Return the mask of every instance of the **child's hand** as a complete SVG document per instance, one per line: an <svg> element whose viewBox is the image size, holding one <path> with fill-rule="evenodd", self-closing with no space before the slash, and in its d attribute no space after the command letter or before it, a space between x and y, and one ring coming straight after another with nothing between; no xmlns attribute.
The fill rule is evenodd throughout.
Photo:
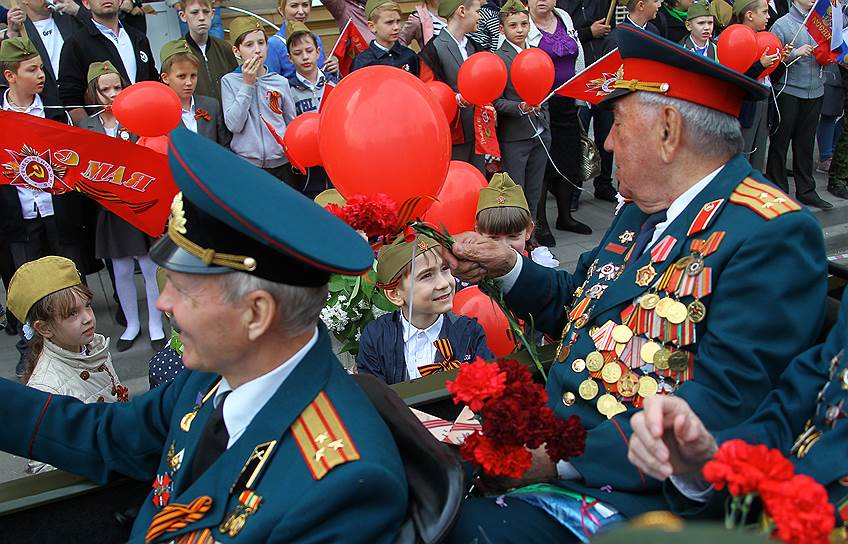
<svg viewBox="0 0 848 544"><path fill-rule="evenodd" d="M456 99L457 103L460 108L465 108L470 106L471 104L466 101L459 92L456 95Z"/></svg>
<svg viewBox="0 0 848 544"><path fill-rule="evenodd" d="M802 57L811 55L813 51L813 46L809 44L804 44L796 49L794 52L794 56L798 57Z"/></svg>
<svg viewBox="0 0 848 544"><path fill-rule="evenodd" d="M242 68L243 82L247 85L251 86L255 85L258 73L261 65L261 61L259 56L254 56L244 61Z"/></svg>
<svg viewBox="0 0 848 544"><path fill-rule="evenodd" d="M327 59L324 65L323 70L327 72L331 72L337 74L339 73L339 63L338 58L331 54Z"/></svg>
<svg viewBox="0 0 848 544"><path fill-rule="evenodd" d="M766 51L759 60L763 68L768 68L780 60L781 55L779 51L771 55Z"/></svg>
<svg viewBox="0 0 848 544"><path fill-rule="evenodd" d="M527 103L522 101L519 105L520 111L525 114L534 114L538 115L540 111L540 106L529 106Z"/></svg>

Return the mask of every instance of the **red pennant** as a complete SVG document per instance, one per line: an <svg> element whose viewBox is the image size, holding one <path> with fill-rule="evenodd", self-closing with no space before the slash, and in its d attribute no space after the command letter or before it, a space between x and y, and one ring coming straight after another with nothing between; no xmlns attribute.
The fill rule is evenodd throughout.
<svg viewBox="0 0 848 544"><path fill-rule="evenodd" d="M349 19L339 36L333 49L330 54L336 56L339 60L339 69L342 77L350 73L351 65L354 57L368 48L368 44L354 23Z"/></svg>

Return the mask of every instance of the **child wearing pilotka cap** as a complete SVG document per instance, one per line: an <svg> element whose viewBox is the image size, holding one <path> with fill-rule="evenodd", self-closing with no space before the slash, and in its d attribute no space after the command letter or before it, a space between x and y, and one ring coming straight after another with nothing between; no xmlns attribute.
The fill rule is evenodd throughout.
<svg viewBox="0 0 848 544"><path fill-rule="evenodd" d="M233 43L233 51L242 61L242 65L234 71L224 76L221 82L224 119L227 127L233 134L230 147L233 152L249 162L288 183L291 179L292 169L282 149L265 124L266 121L283 138L286 127L295 117L295 109L288 81L278 73L270 72L265 65L267 42L261 23L251 17L237 17L230 24L230 38Z"/></svg>
<svg viewBox="0 0 848 544"><path fill-rule="evenodd" d="M493 356L486 343L485 332L475 319L451 313L456 283L441 255L438 242L426 236L418 236L414 241L407 242L400 238L390 245L382 247L377 258L377 285L384 290L388 300L401 308L371 322L363 329L357 359L357 372L372 374L389 384L410 380L451 369L480 357L490 360Z"/></svg>
<svg viewBox="0 0 848 544"><path fill-rule="evenodd" d="M351 64L351 71L368 66L379 65L385 65L400 68L418 77L420 72L418 56L410 49L399 42L399 36L402 12L400 6L392 0L368 0L365 10L369 29L375 34L375 39L370 42L369 48L356 56Z"/></svg>
<svg viewBox="0 0 848 544"><path fill-rule="evenodd" d="M687 12L687 18L685 22L685 26L689 33L680 43L687 49L694 51L712 60L716 60L716 54L717 48L712 39L715 24L715 20L708 6L705 1L697 1L692 3Z"/></svg>

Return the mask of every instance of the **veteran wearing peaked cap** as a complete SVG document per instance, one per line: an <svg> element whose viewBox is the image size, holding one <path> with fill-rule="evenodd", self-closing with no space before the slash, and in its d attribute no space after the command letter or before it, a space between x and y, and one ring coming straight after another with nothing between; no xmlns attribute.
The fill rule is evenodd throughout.
<svg viewBox="0 0 848 544"><path fill-rule="evenodd" d="M0 432L0 449L39 460L102 483L120 474L151 482L151 492L140 507L130 542L393 542L406 513L407 485L397 447L380 416L332 353L327 332L319 323L330 274L359 274L370 268L374 257L368 244L343 222L271 176L196 134L180 127L170 134L169 161L179 192L174 200L166 234L151 250L151 258L166 271L167 280L157 306L172 315L181 330L186 370L171 382L136 398L121 409L100 405L84 405L70 398L47 395L4 380L0 381L3 412L19 415Z"/></svg>
<svg viewBox="0 0 848 544"><path fill-rule="evenodd" d="M630 464L627 457L631 417L651 395L671 395L686 399L708 428L728 428L748 418L771 390L789 361L816 340L824 313L826 282L822 232L811 214L754 170L740 152L742 139L737 117L743 98L763 96L766 90L755 81L673 43L626 24L619 28L619 54L606 57L574 78L564 89L571 96L613 109L616 121L606 144L616 155L619 190L626 200L598 246L582 255L574 270L550 270L474 233L458 234L452 252L443 252L455 275L468 281L497 277L509 306L523 319L532 319L538 329L557 339L559 346L546 383L550 405L560 417L579 416L587 430L586 453L556 466L540 454L525 478L508 486L520 488L505 496L506 508L487 498L467 499L450 541L456 542L486 541L484 534L530 542L583 540L619 521L646 511L669 509L659 482Z"/></svg>

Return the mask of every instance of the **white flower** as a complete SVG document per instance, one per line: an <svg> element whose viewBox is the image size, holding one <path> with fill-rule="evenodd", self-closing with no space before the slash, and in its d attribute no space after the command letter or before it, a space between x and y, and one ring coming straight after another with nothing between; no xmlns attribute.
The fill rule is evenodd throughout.
<svg viewBox="0 0 848 544"><path fill-rule="evenodd" d="M377 306L373 306L372 308L372 312L375 318L375 319L387 314L391 312L383 310Z"/></svg>

